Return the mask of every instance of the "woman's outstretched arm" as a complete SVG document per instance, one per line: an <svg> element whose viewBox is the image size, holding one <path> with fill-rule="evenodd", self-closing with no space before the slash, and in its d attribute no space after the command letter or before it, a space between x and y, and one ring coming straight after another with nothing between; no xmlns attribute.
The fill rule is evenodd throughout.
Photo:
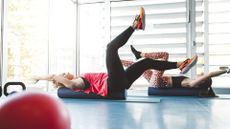
<svg viewBox="0 0 230 129"><path fill-rule="evenodd" d="M188 81L185 81L184 84L182 82L182 86L183 85L187 85L191 87L196 87L200 85L200 84L208 79L212 78L213 77L219 76L223 74L228 73L228 71L224 69L219 69L221 70L217 70L209 73L205 75L198 76L196 79Z"/></svg>
<svg viewBox="0 0 230 129"><path fill-rule="evenodd" d="M51 75L38 76L33 76L31 79L37 82L37 81L42 80L52 81L54 75L55 77L55 74L54 74L49 74Z"/></svg>
<svg viewBox="0 0 230 129"><path fill-rule="evenodd" d="M36 82L40 80L44 80L51 81L53 82L55 87L59 87L62 86L72 89L84 89L85 85L83 79L81 78L74 78L72 74L68 73L64 73L57 75L53 74L42 76L35 76L31 78Z"/></svg>
<svg viewBox="0 0 230 129"><path fill-rule="evenodd" d="M60 86L63 86L74 90L77 89L84 89L85 87L84 80L81 78L80 77L75 79L70 80L66 78L63 76L59 75L55 75L54 77L53 75L53 81L58 84L63 84Z"/></svg>

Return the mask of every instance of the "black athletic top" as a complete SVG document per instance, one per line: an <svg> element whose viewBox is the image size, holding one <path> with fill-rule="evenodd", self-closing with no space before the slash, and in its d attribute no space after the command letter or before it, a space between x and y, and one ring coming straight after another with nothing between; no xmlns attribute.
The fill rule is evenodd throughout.
<svg viewBox="0 0 230 129"><path fill-rule="evenodd" d="M177 87L175 88L182 87L181 82L185 79L189 77L183 76L175 76L170 78L172 78L172 87Z"/></svg>
<svg viewBox="0 0 230 129"><path fill-rule="evenodd" d="M176 77L172 77L172 87L178 87L176 88L181 87L183 86L181 84L183 80L189 78L185 76L174 76ZM212 83L212 79L210 78L206 80L197 86L198 87L202 88L206 88L211 87Z"/></svg>

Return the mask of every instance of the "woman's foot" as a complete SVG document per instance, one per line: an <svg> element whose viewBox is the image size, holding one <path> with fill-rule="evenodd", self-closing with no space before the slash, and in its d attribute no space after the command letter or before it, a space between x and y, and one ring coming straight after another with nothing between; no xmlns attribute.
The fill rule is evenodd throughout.
<svg viewBox="0 0 230 129"><path fill-rule="evenodd" d="M219 67L220 70L225 70L227 71L225 72L229 74L230 72L230 68L226 66Z"/></svg>
<svg viewBox="0 0 230 129"><path fill-rule="evenodd" d="M135 17L135 19L133 23L133 28L137 30L144 30L145 28L145 11L143 7L141 7L140 10L140 14Z"/></svg>
<svg viewBox="0 0 230 129"><path fill-rule="evenodd" d="M131 50L135 57L137 59L141 58L141 52L137 51L131 44L130 46Z"/></svg>
<svg viewBox="0 0 230 129"><path fill-rule="evenodd" d="M197 62L198 58L198 56L196 55L190 59L187 59L183 62L182 63L179 68L181 71L180 73L183 74L187 73Z"/></svg>

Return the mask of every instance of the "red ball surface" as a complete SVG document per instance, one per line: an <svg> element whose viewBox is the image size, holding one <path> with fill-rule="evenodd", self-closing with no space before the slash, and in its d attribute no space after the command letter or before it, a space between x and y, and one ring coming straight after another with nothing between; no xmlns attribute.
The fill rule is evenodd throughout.
<svg viewBox="0 0 230 129"><path fill-rule="evenodd" d="M19 93L8 97L0 106L0 129L71 129L70 124L71 126L69 114L63 103L59 100L58 99L46 94L42 93L26 92L22 92L24 93Z"/></svg>

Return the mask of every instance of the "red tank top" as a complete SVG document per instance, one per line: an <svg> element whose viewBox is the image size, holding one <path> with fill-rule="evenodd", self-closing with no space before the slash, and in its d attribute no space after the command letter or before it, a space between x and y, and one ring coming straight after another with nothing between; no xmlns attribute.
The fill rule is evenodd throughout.
<svg viewBox="0 0 230 129"><path fill-rule="evenodd" d="M79 75L88 81L90 85L90 87L85 90L82 91L86 93L90 93L92 92L98 95L105 96L107 96L108 92L107 83L108 74L106 73L85 73L81 75Z"/></svg>

